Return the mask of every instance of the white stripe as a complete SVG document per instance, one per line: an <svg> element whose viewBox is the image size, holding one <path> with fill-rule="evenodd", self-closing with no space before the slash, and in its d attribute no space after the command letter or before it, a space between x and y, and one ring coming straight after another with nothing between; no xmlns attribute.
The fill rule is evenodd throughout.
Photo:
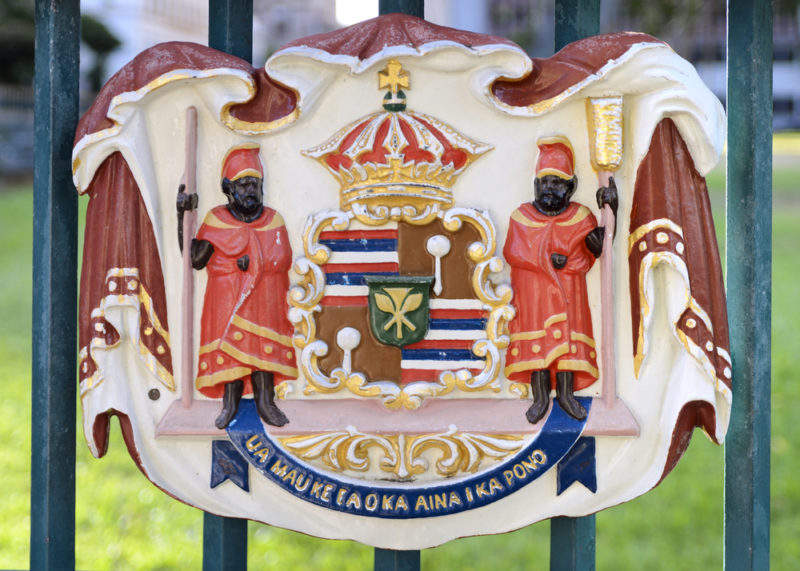
<svg viewBox="0 0 800 571"><path fill-rule="evenodd" d="M385 252L342 252L332 251L328 263L343 264L361 264L399 262L397 251Z"/></svg>
<svg viewBox="0 0 800 571"><path fill-rule="evenodd" d="M429 330L424 337L425 340L476 340L486 338L486 331L477 329L475 330Z"/></svg>
<svg viewBox="0 0 800 571"><path fill-rule="evenodd" d="M444 360L409 360L403 359L401 362L401 369L408 369L441 370L452 370L465 368L470 369L483 369L486 363L481 360L454 360L450 361Z"/></svg>
<svg viewBox="0 0 800 571"><path fill-rule="evenodd" d="M430 309L468 309L472 310L477 309L484 309L484 305L482 301L477 299L450 299L436 298L430 300Z"/></svg>
<svg viewBox="0 0 800 571"><path fill-rule="evenodd" d="M360 222L356 220L352 220L347 230L370 231L396 230L398 227L398 223L395 221L384 222L380 227L371 226Z"/></svg>
<svg viewBox="0 0 800 571"><path fill-rule="evenodd" d="M348 285L325 285L324 296L367 296L369 292L368 286Z"/></svg>

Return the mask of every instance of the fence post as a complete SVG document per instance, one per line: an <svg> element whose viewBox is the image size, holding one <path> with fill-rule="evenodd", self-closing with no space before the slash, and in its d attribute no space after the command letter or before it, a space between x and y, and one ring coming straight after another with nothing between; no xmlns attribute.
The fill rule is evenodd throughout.
<svg viewBox="0 0 800 571"><path fill-rule="evenodd" d="M77 198L71 178L71 149L78 116L80 7L78 0L37 0L35 7L36 30L35 71L35 138L33 248L32 376L32 420L30 569L75 569L75 495L76 403L77 227Z"/></svg>
<svg viewBox="0 0 800 571"><path fill-rule="evenodd" d="M556 0L555 5L555 51L562 49L565 45L586 37L599 34L600 0Z"/></svg>
<svg viewBox="0 0 800 571"><path fill-rule="evenodd" d="M247 569L247 521L243 519L222 517L204 512L203 534L203 571L239 571ZM253 0L209 0L209 10L208 43L210 47L229 53L252 63L252 38Z"/></svg>
<svg viewBox="0 0 800 571"><path fill-rule="evenodd" d="M728 121L726 266L734 396L730 425L725 444L725 534L724 555L725 569L769 569L769 557L771 324L772 106L772 3L759 0L728 0L728 24L727 99Z"/></svg>
<svg viewBox="0 0 800 571"><path fill-rule="evenodd" d="M595 514L577 518L557 517L550 520L550 569L559 571L574 570L591 570L595 568L595 551L596 523ZM560 50L569 43L599 33L599 18L600 0L555 0L555 52Z"/></svg>
<svg viewBox="0 0 800 571"><path fill-rule="evenodd" d="M374 548L374 571L418 571L421 567L421 555L419 550L411 550L403 551ZM424 19L424 0L379 0L379 14L402 13L418 17Z"/></svg>

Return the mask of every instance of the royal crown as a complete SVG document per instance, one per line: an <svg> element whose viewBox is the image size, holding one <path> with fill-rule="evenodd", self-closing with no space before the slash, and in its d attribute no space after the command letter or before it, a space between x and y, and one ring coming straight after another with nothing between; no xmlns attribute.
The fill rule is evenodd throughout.
<svg viewBox="0 0 800 571"><path fill-rule="evenodd" d="M436 118L406 109L406 95L401 88L410 89L409 75L398 61L390 60L384 70L379 73L379 89L388 89L383 101L383 111L366 116L344 127L326 142L314 148L306 150L304 154L321 162L340 182L340 209L351 210L359 217L378 223L388 218L397 219L420 220L454 204L452 188L457 178L473 160L493 147L470 139Z"/></svg>

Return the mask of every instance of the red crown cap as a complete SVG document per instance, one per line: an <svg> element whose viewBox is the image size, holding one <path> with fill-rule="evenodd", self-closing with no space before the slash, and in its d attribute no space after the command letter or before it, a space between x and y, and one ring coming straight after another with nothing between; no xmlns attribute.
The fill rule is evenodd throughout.
<svg viewBox="0 0 800 571"><path fill-rule="evenodd" d="M537 144L540 151L536 166L536 176L540 178L549 175L554 175L566 179L571 179L574 175L574 163L573 152L570 145L567 142L561 141Z"/></svg>
<svg viewBox="0 0 800 571"><path fill-rule="evenodd" d="M230 150L223 163L222 172L222 178L226 178L233 181L246 176L250 176L263 178L263 168L260 159L258 146L249 146L245 147L238 147Z"/></svg>

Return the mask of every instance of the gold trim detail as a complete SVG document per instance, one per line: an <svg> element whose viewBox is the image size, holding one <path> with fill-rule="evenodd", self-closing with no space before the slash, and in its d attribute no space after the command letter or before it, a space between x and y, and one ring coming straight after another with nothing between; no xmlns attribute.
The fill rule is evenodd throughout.
<svg viewBox="0 0 800 571"><path fill-rule="evenodd" d="M255 367L260 370L265 370L279 373L291 378L297 378L298 372L296 368L261 359L244 352L238 349L224 341L219 349L237 360L248 365Z"/></svg>
<svg viewBox="0 0 800 571"><path fill-rule="evenodd" d="M547 224L533 221L526 216L519 210L515 209L511 216L511 219L525 226L535 228L543 227Z"/></svg>
<svg viewBox="0 0 800 571"><path fill-rule="evenodd" d="M214 228L223 229L238 229L239 227L223 222L217 217L213 211L209 211L204 220L203 224Z"/></svg>
<svg viewBox="0 0 800 571"><path fill-rule="evenodd" d="M512 290L507 284L493 285L489 275L503 271L504 261L496 255L496 233L488 212L456 207L437 214L446 230L452 232L458 231L466 221L478 231L481 240L471 243L467 251L468 256L475 264L472 277L473 290L487 312L486 337L475 341L471 349L476 356L484 358L484 368L475 375L468 369L441 372L436 382L414 382L402 385L392 380L368 380L364 374L336 368L328 375L320 370L319 359L328 354L328 344L316 338L316 320L314 313L320 310L320 302L324 296L325 280L321 267L330 258L330 250L318 241L322 230L347 230L354 219L360 219L355 212L332 211L309 216L303 234L305 256L296 260L294 269L302 278L300 284L290 289L289 298L291 306L289 316L296 329L294 344L299 352L300 369L306 381L305 394L347 391L359 397L378 398L388 408L416 409L428 398L445 395L457 389L466 392L490 391L498 393L501 389L499 378L502 367L502 351L510 342L506 326L515 314L511 302Z"/></svg>
<svg viewBox="0 0 800 571"><path fill-rule="evenodd" d="M514 333L510 335L511 342L518 341L522 341L538 339L542 338L546 336L546 331L542 330L534 332Z"/></svg>
<svg viewBox="0 0 800 571"><path fill-rule="evenodd" d="M525 445L525 437L513 434L496 435L458 432L456 426L451 426L446 433L421 435L392 434L384 435L363 433L350 426L346 431L339 431L279 438L280 444L297 457L311 464L339 473L348 473L357 477L377 466L391 480L409 481L439 477L454 477L474 473L517 453Z"/></svg>
<svg viewBox="0 0 800 571"><path fill-rule="evenodd" d="M208 375L201 375L196 378L195 384L196 388L200 389L208 387L214 387L220 383L240 379L248 375L252 372L249 368L243 367L234 367Z"/></svg>
<svg viewBox="0 0 800 571"><path fill-rule="evenodd" d="M109 294L102 298L99 306L91 311L90 318L106 320L106 311L111 306L124 306L136 311L137 317L143 307L153 328L163 338L163 343L158 347L171 347L168 331L163 327L154 310L152 298L142 285L138 268L112 268L107 271L104 281L107 285L111 278L133 278L137 283L138 293L132 293L125 295L119 295ZM121 340L111 345L107 344L104 336L93 336L87 345L80 349L80 360L91 359L96 370L91 376L84 379L80 382L81 398L88 391L102 383L105 377L100 365L94 357L96 351L101 353L118 347ZM175 391L175 383L172 373L158 361L157 357L146 346L137 329L135 336L131 341L136 343L142 363L158 381L162 383L168 390ZM106 290L112 291L108 284ZM137 324L141 323L137 318Z"/></svg>
<svg viewBox="0 0 800 571"><path fill-rule="evenodd" d="M255 95L255 79L245 72L231 68L216 68L208 70L173 70L153 80L136 90L118 94L111 100L106 116L114 123L111 127L85 135L73 148L72 173L74 177L82 163L80 156L86 147L107 138L115 136L123 129L115 110L121 105L137 102L152 92L172 83L189 80L201 80L223 75L235 75L246 84L248 94L245 100L228 102L220 109L220 121L231 130L252 134L262 133L283 127L296 121L300 115L299 103L289 115L271 121L252 123L235 118L231 113L231 107L251 101ZM287 86L280 84L290 90L295 96L297 102L299 102L299 92ZM87 188L78 188L79 194L86 193Z"/></svg>
<svg viewBox="0 0 800 571"><path fill-rule="evenodd" d="M257 228L256 229L257 232L264 232L268 231L284 226L285 224L284 220L281 215L277 212L275 212L272 219L269 224L263 227Z"/></svg>
<svg viewBox="0 0 800 571"><path fill-rule="evenodd" d="M264 338L277 342L288 347L292 347L292 339L287 336L279 334L269 328L256 324L245 319L239 315L235 313L231 323L239 328Z"/></svg>
<svg viewBox="0 0 800 571"><path fill-rule="evenodd" d="M509 392L515 395L521 399L525 399L529 396L530 390L530 385L527 383L511 382L509 386Z"/></svg>
<svg viewBox="0 0 800 571"><path fill-rule="evenodd" d="M685 309L691 309L703 322L712 337L715 335L711 320L706 311L701 308L696 299L692 296L684 262L679 256L670 252L660 252L646 255L640 262L638 282L640 305L640 320L634 358L634 373L638 379L648 349L644 335L645 319L650 314L650 308L645 289L645 281L650 270L661 263L665 263L673 267L684 276L686 291ZM671 325L673 333L690 355L696 359L704 370L715 382L716 390L730 401L731 392L723 380L718 377L715 368L702 348L697 345L687 337L676 322ZM718 347L716 352L730 363L730 357L726 350Z"/></svg>
<svg viewBox="0 0 800 571"><path fill-rule="evenodd" d="M548 368L554 360L561 356L569 353L569 343L564 343L553 348L547 356L541 359L522 361L506 366L505 371L506 376L522 371ZM595 370L595 375L597 374Z"/></svg>
<svg viewBox="0 0 800 571"><path fill-rule="evenodd" d="M584 343L588 345L594 349L596 345L593 338L587 335L575 332L572 332L570 336L571 340L579 341Z"/></svg>
<svg viewBox="0 0 800 571"><path fill-rule="evenodd" d="M563 222L557 222L556 224L559 226L571 226L576 224L586 218L590 214L590 210L586 207L582 205L580 205L574 216L568 220Z"/></svg>
<svg viewBox="0 0 800 571"><path fill-rule="evenodd" d="M545 330L551 327L553 324L562 322L567 320L567 315L565 312L560 314L555 314L549 317L544 323Z"/></svg>
<svg viewBox="0 0 800 571"><path fill-rule="evenodd" d="M609 96L607 97L587 98L586 102L588 125L588 131L593 135L590 141L590 159L595 170L617 171L622 160L623 118L622 112L623 106L623 96Z"/></svg>
<svg viewBox="0 0 800 571"><path fill-rule="evenodd" d="M670 219L663 218L665 219L657 219L640 226L629 235L628 240L628 254L631 254L636 243L647 234L658 229L666 229L678 235L683 239L683 232L681 227Z"/></svg>
<svg viewBox="0 0 800 571"><path fill-rule="evenodd" d="M593 366L586 361L580 360L561 360L558 364L558 370L577 371L582 371L590 374L595 378L599 377L598 369Z"/></svg>

